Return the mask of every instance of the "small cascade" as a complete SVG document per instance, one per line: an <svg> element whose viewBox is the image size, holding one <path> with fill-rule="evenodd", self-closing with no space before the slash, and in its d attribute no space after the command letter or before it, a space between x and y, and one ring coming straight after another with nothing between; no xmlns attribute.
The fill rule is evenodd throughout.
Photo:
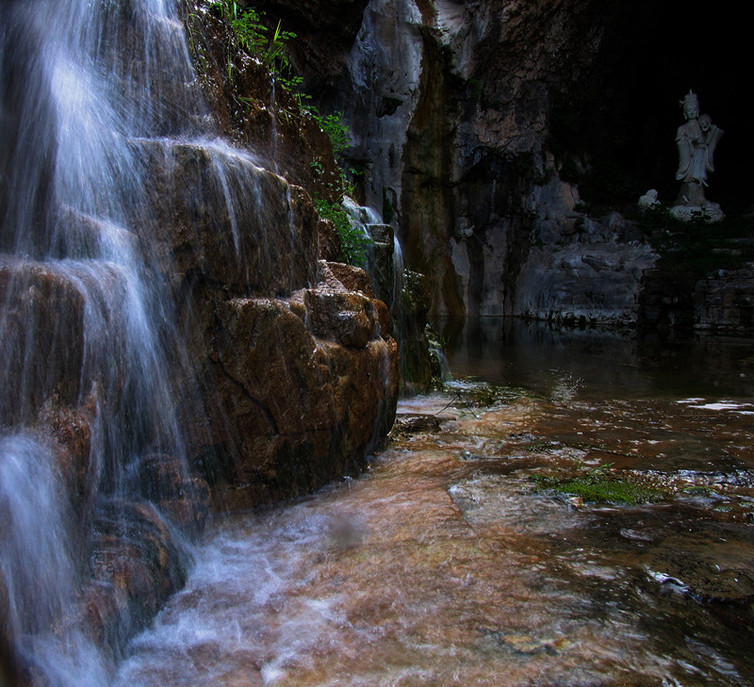
<svg viewBox="0 0 754 687"><path fill-rule="evenodd" d="M48 447L30 436L17 435L0 438L0 502L3 508L3 522L11 524L0 539L0 553L3 563L2 574L8 597L7 623L15 636L26 637L46 628L56 619L62 616L73 597L71 586L73 575L73 550L75 543L69 538L72 514L62 495L63 490L53 469L54 459Z"/></svg>
<svg viewBox="0 0 754 687"><path fill-rule="evenodd" d="M275 172L279 174L279 166L278 162L279 152L279 137L277 119L277 102L276 89L277 79L274 73L271 80L270 108L271 134L271 140L272 160Z"/></svg>
<svg viewBox="0 0 754 687"><path fill-rule="evenodd" d="M424 277L416 273L406 273L402 247L392 225L384 223L374 208L358 205L353 199L345 198L344 207L353 226L359 230L367 240L366 265L376 296L388 306L392 320L393 332L400 346L402 377L406 384L406 390L410 392L429 388L438 381L446 381L451 378L451 372L439 338L428 324L423 281Z"/></svg>
<svg viewBox="0 0 754 687"><path fill-rule="evenodd" d="M403 264L401 247L391 225L383 223L379 215L373 208L359 205L352 199L347 197L344 202L344 207L353 225L363 233L368 247L366 268L371 277L376 296L387 304L395 318L398 313L400 290L402 286Z"/></svg>

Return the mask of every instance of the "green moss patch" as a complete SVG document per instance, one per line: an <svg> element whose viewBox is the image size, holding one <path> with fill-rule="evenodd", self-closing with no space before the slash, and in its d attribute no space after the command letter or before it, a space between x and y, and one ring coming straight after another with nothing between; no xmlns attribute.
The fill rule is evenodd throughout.
<svg viewBox="0 0 754 687"><path fill-rule="evenodd" d="M561 477L538 475L533 476L534 481L544 490L550 490L568 495L581 497L585 502L610 503L634 505L659 501L664 499L666 495L663 491L627 480L620 477L618 471L612 470L609 464L598 467Z"/></svg>

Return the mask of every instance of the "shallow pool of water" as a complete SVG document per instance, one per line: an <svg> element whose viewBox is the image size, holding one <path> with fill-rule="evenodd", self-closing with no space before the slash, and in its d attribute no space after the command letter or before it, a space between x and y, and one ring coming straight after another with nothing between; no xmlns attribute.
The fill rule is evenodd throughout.
<svg viewBox="0 0 754 687"><path fill-rule="evenodd" d="M723 366L702 380L689 370L675 393L634 355L617 356L616 350L634 350L636 343L599 341L569 357L565 343L547 356L548 341L522 351L511 345L495 362L460 345L448 356L457 370L507 385L507 390L493 390L481 383L454 382L444 392L402 401L390 442L363 476L328 487L314 496L260 513L239 514L217 522L207 534L186 588L175 596L150 629L134 640L114 682L118 685L353 685L726 686L754 685L751 649L754 638L754 439L748 378ZM593 503L542 487L535 476L604 470L664 488L662 500L634 505ZM620 382L604 365L625 363Z"/></svg>

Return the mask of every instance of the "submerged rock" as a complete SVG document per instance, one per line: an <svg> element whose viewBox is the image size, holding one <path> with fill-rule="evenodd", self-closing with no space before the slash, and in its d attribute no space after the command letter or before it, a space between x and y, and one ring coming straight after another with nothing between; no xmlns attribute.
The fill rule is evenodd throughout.
<svg viewBox="0 0 754 687"><path fill-rule="evenodd" d="M186 552L182 550L175 533L151 504L116 499L102 505L96 513L89 557L90 580L83 590L82 609L88 630L96 641L117 652L123 645L126 638L146 625L165 600L185 583L187 560Z"/></svg>

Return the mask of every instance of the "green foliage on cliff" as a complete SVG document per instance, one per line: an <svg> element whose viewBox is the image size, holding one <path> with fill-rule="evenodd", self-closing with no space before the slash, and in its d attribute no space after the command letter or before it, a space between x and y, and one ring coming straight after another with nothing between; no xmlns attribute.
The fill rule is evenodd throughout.
<svg viewBox="0 0 754 687"><path fill-rule="evenodd" d="M340 239L340 254L339 259L343 262L361 267L366 266L366 251L372 240L361 231L359 227L353 224L341 203L328 201L317 197L314 202L321 218L332 221Z"/></svg>
<svg viewBox="0 0 754 687"><path fill-rule="evenodd" d="M295 33L282 30L282 25L279 21L276 28L271 37L268 28L263 22L264 13L251 7L242 7L234 0L218 0L210 5L210 9L221 17L229 27L232 40L236 49L244 51L259 58L275 73L280 73L289 67L289 61L285 51L286 42L296 37ZM229 59L229 72L233 62Z"/></svg>
<svg viewBox="0 0 754 687"><path fill-rule="evenodd" d="M308 110L323 132L328 136L334 153L337 157L343 155L350 146L350 139L348 126L343 121L343 113L339 111L331 114L323 115L315 106L309 105L304 108Z"/></svg>

